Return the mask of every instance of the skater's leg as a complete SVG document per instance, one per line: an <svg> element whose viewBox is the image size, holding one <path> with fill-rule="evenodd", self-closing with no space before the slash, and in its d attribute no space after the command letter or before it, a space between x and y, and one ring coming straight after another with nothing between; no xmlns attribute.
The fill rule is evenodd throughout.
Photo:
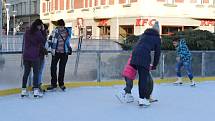
<svg viewBox="0 0 215 121"><path fill-rule="evenodd" d="M35 61L33 63L33 86L34 88L38 88L39 84L38 84L39 70L39 60Z"/></svg>
<svg viewBox="0 0 215 121"><path fill-rule="evenodd" d="M178 63L177 61L176 67L177 81L174 82L174 84L182 84L182 79L181 72L181 68L183 65L183 64L180 60Z"/></svg>
<svg viewBox="0 0 215 121"><path fill-rule="evenodd" d="M58 82L60 87L63 86L64 86L64 79L66 64L68 59L68 55L65 54L61 54L60 59L59 65L59 69Z"/></svg>
<svg viewBox="0 0 215 121"><path fill-rule="evenodd" d="M131 91L133 87L133 80L129 79L130 78L125 77L126 87L124 89L126 94L127 93L131 93Z"/></svg>
<svg viewBox="0 0 215 121"><path fill-rule="evenodd" d="M31 62L26 60L23 61L24 67L24 72L22 82L22 88L26 88L28 78L31 68Z"/></svg>
<svg viewBox="0 0 215 121"><path fill-rule="evenodd" d="M149 94L149 98L147 98L148 100L151 96L153 91L154 83L153 79L152 78L151 74L149 74L148 79L147 83L148 81L148 88L149 86L148 91L147 97Z"/></svg>
<svg viewBox="0 0 215 121"><path fill-rule="evenodd" d="M151 83L149 79L149 70L148 70L143 67L138 67L139 79L138 85L139 87L139 97L142 99L147 98L145 99L149 99L150 98L150 94L151 92L149 88L151 88L148 86L152 86L149 84Z"/></svg>
<svg viewBox="0 0 215 121"><path fill-rule="evenodd" d="M43 73L45 65L45 60L46 59L42 58L41 57L39 67L39 71L38 84L42 84Z"/></svg>
<svg viewBox="0 0 215 121"><path fill-rule="evenodd" d="M182 77L181 74L181 68L183 65L184 64L180 61L181 62L177 62L176 67L176 71L177 77Z"/></svg>
<svg viewBox="0 0 215 121"><path fill-rule="evenodd" d="M51 84L53 87L57 87L57 66L59 59L59 54L57 53L56 52L55 56L52 56L51 67Z"/></svg>
<svg viewBox="0 0 215 121"><path fill-rule="evenodd" d="M191 63L189 62L184 62L183 64L188 76L191 81L193 80L193 75L191 67Z"/></svg>
<svg viewBox="0 0 215 121"><path fill-rule="evenodd" d="M184 62L184 67L186 70L186 71L191 83L190 86L195 86L196 84L194 80L193 79L193 75L191 67L191 62Z"/></svg>

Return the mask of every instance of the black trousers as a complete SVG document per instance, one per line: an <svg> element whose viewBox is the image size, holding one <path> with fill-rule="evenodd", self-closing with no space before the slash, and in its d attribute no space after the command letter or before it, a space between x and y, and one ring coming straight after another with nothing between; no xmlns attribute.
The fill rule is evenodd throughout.
<svg viewBox="0 0 215 121"><path fill-rule="evenodd" d="M131 91L133 87L133 80L129 79L130 78L125 77L126 87L124 89L126 94L127 93L131 93Z"/></svg>
<svg viewBox="0 0 215 121"><path fill-rule="evenodd" d="M55 53L55 56L52 56L51 67L51 85L55 87L57 87L57 80L59 85L59 86L63 86L64 85L64 81L65 69L68 58L68 55L63 53ZM57 65L59 61L59 69L58 80L57 77Z"/></svg>
<svg viewBox="0 0 215 121"><path fill-rule="evenodd" d="M139 66L137 66L133 68L136 68L138 70L139 78L138 86L139 88L139 97L143 99L146 98L146 99L150 99L150 95L152 94L153 88L154 83L152 78L149 72L149 70L144 68L145 67Z"/></svg>
<svg viewBox="0 0 215 121"><path fill-rule="evenodd" d="M38 84L39 70L39 60L33 61L25 60L23 61L24 65L24 71L22 84L22 88L26 88L27 83L28 79L31 69L32 67L33 69L33 88L38 88Z"/></svg>

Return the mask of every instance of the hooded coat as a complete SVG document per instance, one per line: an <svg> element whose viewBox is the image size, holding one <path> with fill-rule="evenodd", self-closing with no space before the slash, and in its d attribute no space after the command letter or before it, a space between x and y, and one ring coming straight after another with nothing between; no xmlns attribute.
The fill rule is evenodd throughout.
<svg viewBox="0 0 215 121"><path fill-rule="evenodd" d="M154 29L146 29L144 33L140 36L140 39L138 43L134 48L132 54L132 58L130 64L132 65L144 67L145 69L149 70L151 62L151 51L155 51L154 56L153 66L156 67L158 65L161 52L160 45L161 47L161 40L158 31L157 31Z"/></svg>

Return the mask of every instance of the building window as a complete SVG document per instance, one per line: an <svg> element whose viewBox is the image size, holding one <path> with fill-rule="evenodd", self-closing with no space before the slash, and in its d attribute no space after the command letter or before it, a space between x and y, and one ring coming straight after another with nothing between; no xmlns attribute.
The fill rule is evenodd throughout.
<svg viewBox="0 0 215 121"><path fill-rule="evenodd" d="M200 5L204 4L205 3L209 3L209 0L191 0L191 3L196 3Z"/></svg>
<svg viewBox="0 0 215 121"><path fill-rule="evenodd" d="M43 2L42 7L42 12L45 13L46 13L46 4L47 3Z"/></svg>
<svg viewBox="0 0 215 121"><path fill-rule="evenodd" d="M74 0L71 0L71 10L74 10Z"/></svg>
<svg viewBox="0 0 215 121"><path fill-rule="evenodd" d="M84 8L87 8L92 7L92 0L84 0Z"/></svg>
<svg viewBox="0 0 215 121"><path fill-rule="evenodd" d="M89 7L92 7L93 1L94 0L90 0L89 5Z"/></svg>
<svg viewBox="0 0 215 121"><path fill-rule="evenodd" d="M33 1L32 3L33 7L32 13L35 14L37 14L37 1Z"/></svg>
<svg viewBox="0 0 215 121"><path fill-rule="evenodd" d="M130 0L131 3L136 2L138 1L136 0Z"/></svg>
<svg viewBox="0 0 215 121"><path fill-rule="evenodd" d="M166 3L169 4L174 4L175 2L175 0L166 0Z"/></svg>
<svg viewBox="0 0 215 121"><path fill-rule="evenodd" d="M58 0L55 0L55 10L58 10Z"/></svg>
<svg viewBox="0 0 215 121"><path fill-rule="evenodd" d="M109 5L114 5L114 0L109 0Z"/></svg>
<svg viewBox="0 0 215 121"><path fill-rule="evenodd" d="M173 34L175 32L182 31L182 26L162 26L162 34L165 35Z"/></svg>
<svg viewBox="0 0 215 121"><path fill-rule="evenodd" d="M66 10L70 10L71 9L70 5L71 7L70 0L66 0Z"/></svg>
<svg viewBox="0 0 215 121"><path fill-rule="evenodd" d="M101 4L101 0L95 0L94 6L100 6Z"/></svg>
<svg viewBox="0 0 215 121"><path fill-rule="evenodd" d="M119 0L119 4L123 4L126 3L126 0Z"/></svg>
<svg viewBox="0 0 215 121"><path fill-rule="evenodd" d="M109 1L107 0L101 0L101 5L106 5L106 1Z"/></svg>
<svg viewBox="0 0 215 121"><path fill-rule="evenodd" d="M183 3L185 1L183 0L175 0L175 3Z"/></svg>
<svg viewBox="0 0 215 121"><path fill-rule="evenodd" d="M89 6L88 7L89 3L89 0L84 0L84 8L88 8Z"/></svg>
<svg viewBox="0 0 215 121"><path fill-rule="evenodd" d="M60 0L60 10L64 10L64 0Z"/></svg>
<svg viewBox="0 0 215 121"><path fill-rule="evenodd" d="M84 4L85 6L84 1L86 0L74 0L74 7L75 9L84 8Z"/></svg>
<svg viewBox="0 0 215 121"><path fill-rule="evenodd" d="M209 4L211 5L215 5L215 0L209 0Z"/></svg>
<svg viewBox="0 0 215 121"><path fill-rule="evenodd" d="M50 4L51 8L51 11L55 10L54 9L54 0L51 0Z"/></svg>

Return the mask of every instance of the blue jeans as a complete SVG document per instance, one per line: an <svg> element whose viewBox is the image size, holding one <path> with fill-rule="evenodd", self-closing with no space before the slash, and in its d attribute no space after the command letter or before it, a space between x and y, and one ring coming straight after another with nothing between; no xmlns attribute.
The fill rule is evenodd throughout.
<svg viewBox="0 0 215 121"><path fill-rule="evenodd" d="M189 78L191 81L193 78L193 76L191 66L191 62L187 62L179 61L176 65L176 69L177 75L178 77L182 77L181 74L181 67L183 66L186 71Z"/></svg>
<svg viewBox="0 0 215 121"><path fill-rule="evenodd" d="M39 71L38 84L41 84L42 82L44 69L45 67L45 58L41 58L40 60Z"/></svg>
<svg viewBox="0 0 215 121"><path fill-rule="evenodd" d="M33 88L38 88L38 82L39 68L39 60L32 61L26 60L25 60L23 61L24 65L24 71L22 83L22 88L26 88L28 79L31 69L32 67L33 69Z"/></svg>

